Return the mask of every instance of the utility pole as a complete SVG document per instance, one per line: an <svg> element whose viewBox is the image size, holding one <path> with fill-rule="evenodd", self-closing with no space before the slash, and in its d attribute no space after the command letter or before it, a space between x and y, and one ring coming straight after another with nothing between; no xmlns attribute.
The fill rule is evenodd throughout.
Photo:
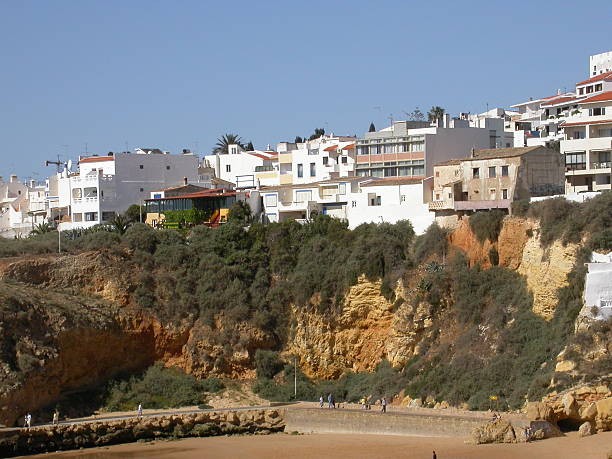
<svg viewBox="0 0 612 459"><path fill-rule="evenodd" d="M139 220L141 224L142 222L142 198L139 202Z"/></svg>
<svg viewBox="0 0 612 459"><path fill-rule="evenodd" d="M294 356L294 400L298 401L297 400L297 356Z"/></svg>

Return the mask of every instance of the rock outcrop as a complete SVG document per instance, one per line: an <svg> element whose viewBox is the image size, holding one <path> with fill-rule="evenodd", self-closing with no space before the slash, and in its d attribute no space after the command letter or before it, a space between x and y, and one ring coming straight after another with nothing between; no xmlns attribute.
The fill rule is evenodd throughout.
<svg viewBox="0 0 612 459"><path fill-rule="evenodd" d="M531 402L527 404L526 411L528 418L535 421L539 420L546 421L559 425L567 425L569 429L573 427L577 430L580 425L588 422L597 432L612 430L612 394L607 386L602 385L597 387L583 386L557 394L553 393L547 396L540 402Z"/></svg>
<svg viewBox="0 0 612 459"><path fill-rule="evenodd" d="M502 419L497 419L474 429L472 433L472 438L475 444L500 443L514 443L518 440L514 429L512 425L509 421Z"/></svg>
<svg viewBox="0 0 612 459"><path fill-rule="evenodd" d="M131 442L139 440L151 440L163 438L201 437L234 434L266 434L283 430L285 426L284 410L280 409L207 412L190 414L149 417L141 419L133 418L114 421L99 421L24 429L14 429L0 433L0 457L10 457L20 455L41 453Z"/></svg>

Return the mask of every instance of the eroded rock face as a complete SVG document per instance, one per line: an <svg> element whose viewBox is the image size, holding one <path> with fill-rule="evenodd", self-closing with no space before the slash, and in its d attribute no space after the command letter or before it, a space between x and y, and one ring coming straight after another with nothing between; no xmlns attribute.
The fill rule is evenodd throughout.
<svg viewBox="0 0 612 459"><path fill-rule="evenodd" d="M475 444L500 443L514 443L518 440L514 429L512 425L509 421L502 419L497 419L474 429L472 433L472 438Z"/></svg>
<svg viewBox="0 0 612 459"><path fill-rule="evenodd" d="M612 394L607 386L583 386L559 393L546 396L541 402L529 402L526 407L526 413L530 420L539 421L546 421L556 424L563 421L570 421L574 424L581 424L588 422L597 431L607 431L612 430Z"/></svg>

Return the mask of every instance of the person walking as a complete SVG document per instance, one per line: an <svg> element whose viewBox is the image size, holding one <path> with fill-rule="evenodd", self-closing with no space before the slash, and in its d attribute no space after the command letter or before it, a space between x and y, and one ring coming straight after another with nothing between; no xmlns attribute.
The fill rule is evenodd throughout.
<svg viewBox="0 0 612 459"><path fill-rule="evenodd" d="M383 397L381 403L382 407L381 411L383 412L381 413L386 413L387 402L386 397Z"/></svg>
<svg viewBox="0 0 612 459"><path fill-rule="evenodd" d="M143 415L142 404L139 404L137 410L137 416L139 419L142 418Z"/></svg>
<svg viewBox="0 0 612 459"><path fill-rule="evenodd" d="M435 450L433 452L432 459L437 459L437 456Z"/></svg>
<svg viewBox="0 0 612 459"><path fill-rule="evenodd" d="M328 398L328 408L331 409L335 407L333 396L331 393L329 393Z"/></svg>
<svg viewBox="0 0 612 459"><path fill-rule="evenodd" d="M27 428L29 428L31 427L31 423L32 417L30 413L26 413L28 414L25 417L25 423Z"/></svg>
<svg viewBox="0 0 612 459"><path fill-rule="evenodd" d="M324 399L323 395L321 395L319 400L320 408L323 408L324 404Z"/></svg>
<svg viewBox="0 0 612 459"><path fill-rule="evenodd" d="M59 425L59 413L57 409L56 409L53 414L52 426L53 425Z"/></svg>

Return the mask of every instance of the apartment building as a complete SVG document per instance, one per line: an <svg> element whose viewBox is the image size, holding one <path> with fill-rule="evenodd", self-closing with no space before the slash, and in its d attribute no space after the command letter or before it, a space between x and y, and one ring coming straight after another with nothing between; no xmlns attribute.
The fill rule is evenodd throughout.
<svg viewBox="0 0 612 459"><path fill-rule="evenodd" d="M264 210L267 221L274 222L280 222L291 219L303 222L318 214L328 215L347 220L347 205L351 194L359 191L359 183L369 180L369 178L352 176L305 184L287 184L261 188Z"/></svg>
<svg viewBox="0 0 612 459"><path fill-rule="evenodd" d="M409 220L417 234L422 234L434 222L435 213L429 210L427 203L431 196L431 180L424 180L414 177L388 177L390 178L372 179L360 183L357 192L350 193L348 197L347 216L349 227L353 229L363 223L395 223L401 220Z"/></svg>
<svg viewBox="0 0 612 459"><path fill-rule="evenodd" d="M594 76L608 72L612 72L612 51L608 51L600 54L592 55L589 58L589 75Z"/></svg>
<svg viewBox="0 0 612 459"><path fill-rule="evenodd" d="M467 156L472 148L495 148L497 144L499 124L493 129L469 127L469 120L455 119L445 116L439 126L432 126L429 122L413 121L399 121L379 131L366 133L362 139L357 140L356 151L356 175L380 178L393 177L405 177L424 178L431 175L435 164L453 158Z"/></svg>
<svg viewBox="0 0 612 459"><path fill-rule="evenodd" d="M565 160L565 193L572 193L607 190L612 189L611 181L612 141L612 72L606 72L576 84L576 99L572 101L572 110L562 123L564 137L560 144L560 148Z"/></svg>
<svg viewBox="0 0 612 459"><path fill-rule="evenodd" d="M451 227L464 215L480 210L502 209L510 214L513 201L539 196L555 195L563 193L563 164L562 157L558 152L544 146L533 146L499 149L475 150L470 158L452 160L436 165L434 169L432 197L429 207L439 224Z"/></svg>
<svg viewBox="0 0 612 459"><path fill-rule="evenodd" d="M106 156L95 156L80 157L78 163L78 172L72 172L67 169L48 180L49 217L58 223L61 230L90 227L110 220L116 215L124 212L130 205L142 202L149 197L150 191L182 183L186 180L194 183L198 183L198 159L193 153L176 155L154 149L137 149L135 153L110 153Z"/></svg>
<svg viewBox="0 0 612 459"><path fill-rule="evenodd" d="M11 175L8 182L4 182L3 178L0 176L0 236L7 237L18 237L27 236L30 232L37 224L44 223L46 218L46 208L45 187L32 180L26 184L19 181L16 175Z"/></svg>
<svg viewBox="0 0 612 459"><path fill-rule="evenodd" d="M278 153L270 149L264 150L245 151L240 145L228 145L228 153L217 153L209 160L213 165L216 177L234 183L238 189L247 188L254 188L260 186L278 185L279 166Z"/></svg>

